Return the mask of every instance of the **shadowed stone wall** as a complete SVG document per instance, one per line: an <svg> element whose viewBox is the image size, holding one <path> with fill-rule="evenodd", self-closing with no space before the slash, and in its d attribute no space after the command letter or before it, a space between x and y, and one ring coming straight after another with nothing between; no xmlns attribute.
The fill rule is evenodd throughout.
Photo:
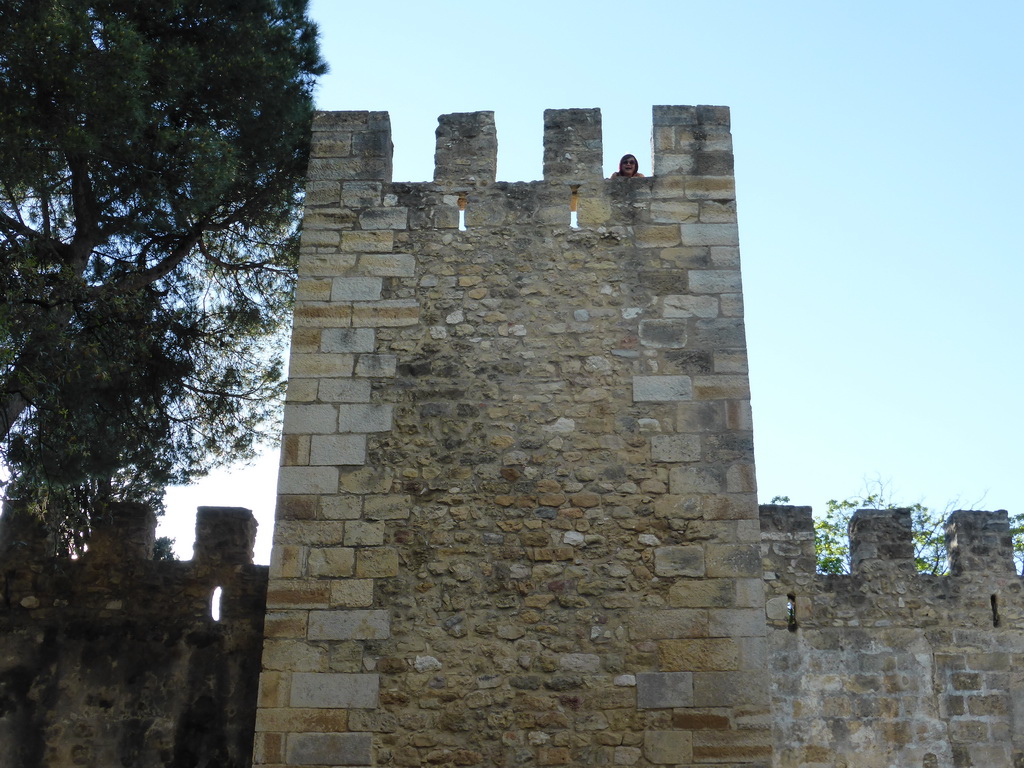
<svg viewBox="0 0 1024 768"><path fill-rule="evenodd" d="M915 573L909 510L859 510L850 523L852 575L815 575L813 525L810 507L763 506L761 510L769 632L769 654L776 767L841 766L851 768L918 767L922 768L1015 767L1024 765L1024 611L1021 580L1014 567L1007 512L955 512L947 522L950 576L929 576Z"/></svg>
<svg viewBox="0 0 1024 768"><path fill-rule="evenodd" d="M255 753L259 765L769 765L771 757L764 611L728 110L721 107L654 107L652 178L603 180L599 110L548 110L544 116L544 181L496 182L497 140L492 112L444 115L439 122L434 183L392 183L390 128L387 113L321 113L315 121L300 265Z"/></svg>
<svg viewBox="0 0 1024 768"><path fill-rule="evenodd" d="M147 766L243 768L250 765L267 574L267 567L251 565L256 523L248 509L199 508L195 557L191 562L158 562L151 560L156 521L152 512L136 504L115 505L93 531L88 552L78 560L52 557L52 546L38 522L9 504L0 518L0 765L4 768L70 768L74 766ZM216 587L223 589L220 622L211 618L211 598Z"/></svg>

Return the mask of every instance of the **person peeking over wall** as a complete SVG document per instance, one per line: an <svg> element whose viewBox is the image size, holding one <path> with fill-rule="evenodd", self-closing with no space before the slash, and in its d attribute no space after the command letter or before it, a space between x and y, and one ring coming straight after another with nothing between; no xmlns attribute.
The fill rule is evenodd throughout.
<svg viewBox="0 0 1024 768"><path fill-rule="evenodd" d="M621 158L618 171L612 174L611 178L627 177L628 178L643 178L644 174L638 172L638 162L635 156L631 154L626 154Z"/></svg>

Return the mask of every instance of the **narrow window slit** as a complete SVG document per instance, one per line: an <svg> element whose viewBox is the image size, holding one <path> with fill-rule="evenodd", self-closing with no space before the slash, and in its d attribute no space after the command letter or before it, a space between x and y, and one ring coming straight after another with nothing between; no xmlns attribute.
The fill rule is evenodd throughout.
<svg viewBox="0 0 1024 768"><path fill-rule="evenodd" d="M998 603L997 596L993 594L990 599L991 605L992 615L992 619L993 627L998 627L1000 623L1000 618L998 610Z"/></svg>
<svg viewBox="0 0 1024 768"><path fill-rule="evenodd" d="M798 627L796 615L796 599L795 594L788 594L787 597L788 601L787 608L787 624L789 631L796 631L797 627Z"/></svg>
<svg viewBox="0 0 1024 768"><path fill-rule="evenodd" d="M460 195L458 200L459 214L459 223L458 227L460 231L466 231L465 214L467 203L467 197L464 195Z"/></svg>
<svg viewBox="0 0 1024 768"><path fill-rule="evenodd" d="M212 591L210 610L211 608L211 616L213 620L219 622L221 615L221 608L222 588L219 586Z"/></svg>
<svg viewBox="0 0 1024 768"><path fill-rule="evenodd" d="M578 229L578 195L579 185L571 185L570 212L570 227L574 229Z"/></svg>

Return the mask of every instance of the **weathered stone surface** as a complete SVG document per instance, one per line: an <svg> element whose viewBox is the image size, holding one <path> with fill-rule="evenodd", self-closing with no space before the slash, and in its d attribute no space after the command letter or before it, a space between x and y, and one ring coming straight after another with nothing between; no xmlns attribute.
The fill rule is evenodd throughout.
<svg viewBox="0 0 1024 768"><path fill-rule="evenodd" d="M287 759L289 765L296 766L330 765L335 766L364 766L372 764L372 735L368 733L297 733L288 738Z"/></svg>
<svg viewBox="0 0 1024 768"><path fill-rule="evenodd" d="M320 355L304 369L322 368L294 406L335 409L334 425L323 427L317 410L294 411L305 430L287 427L287 462L337 470L335 492L306 491L279 524L282 578L326 582L329 604L310 608L306 642L326 648L330 674L381 674L378 702L368 711L395 734L378 758L397 764L661 765L690 763L690 742L671 735L670 710L693 707L693 667L707 673L752 670L765 657L749 618L762 608L749 569L760 564L753 479L747 387L732 180L727 114L711 108L670 108L657 111L654 178L602 180L597 110L554 111L546 114L545 182L507 183L493 180L496 138L489 113L444 115L437 133L436 184L340 183L344 217L317 208L306 212L312 227L339 233L334 250L350 260L306 259L293 355ZM714 714L730 733L750 726L768 704L766 680L745 686ZM364 138L377 161L382 145L375 129L345 127L335 144L322 135L317 145L359 154ZM332 375L323 355L350 356L352 368ZM295 634L297 622L276 625Z"/></svg>
<svg viewBox="0 0 1024 768"><path fill-rule="evenodd" d="M373 708L378 705L379 689L379 676L375 674L317 673L306 673L298 672L292 675L290 698L290 706L297 707L328 708L337 709Z"/></svg>
<svg viewBox="0 0 1024 768"><path fill-rule="evenodd" d="M693 675L689 672L657 672L653 673L641 673L636 675L637 695L637 706L642 709L660 709L680 707L689 707L694 705Z"/></svg>

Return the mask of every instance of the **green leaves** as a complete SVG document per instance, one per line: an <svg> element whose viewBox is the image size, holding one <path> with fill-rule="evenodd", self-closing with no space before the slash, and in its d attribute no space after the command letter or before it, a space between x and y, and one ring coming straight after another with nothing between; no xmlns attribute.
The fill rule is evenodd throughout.
<svg viewBox="0 0 1024 768"><path fill-rule="evenodd" d="M295 220L306 160L314 78L324 71L304 0L98 0L8 0L0 5L0 456L13 472L12 494L58 498L53 490L92 483L100 490L74 498L148 496L166 482L192 479L216 464L251 456L257 443L272 435L281 391L281 339L288 317L296 257Z"/></svg>

